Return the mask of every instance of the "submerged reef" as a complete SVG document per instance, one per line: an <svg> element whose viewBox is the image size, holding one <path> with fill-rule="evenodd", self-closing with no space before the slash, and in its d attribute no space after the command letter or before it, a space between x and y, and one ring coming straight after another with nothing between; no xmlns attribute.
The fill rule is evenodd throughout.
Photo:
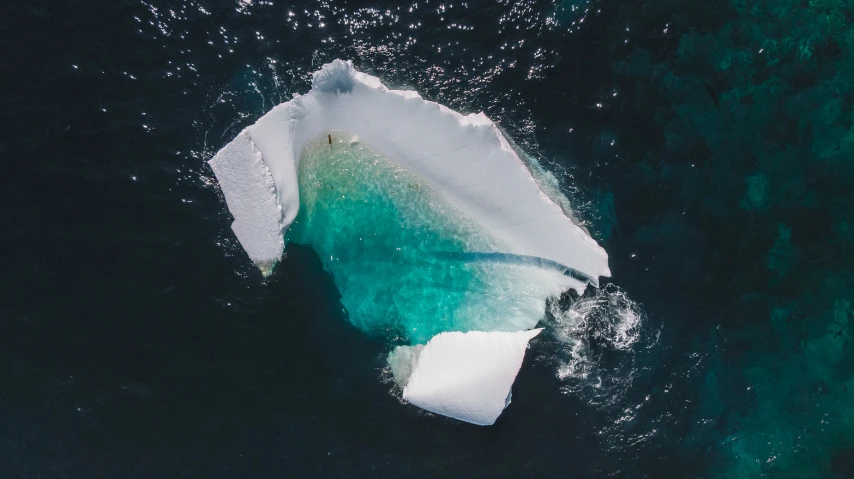
<svg viewBox="0 0 854 479"><path fill-rule="evenodd" d="M648 38L613 68L619 76L643 84L633 93L638 109L650 108L650 120L660 127L656 148L635 154L641 161L614 167L626 176L624 187L660 205L661 215L638 219L634 240L648 256L690 257L690 250L705 250L694 265L661 263L660 270L685 280L686 293L730 298L718 310L701 312L720 325L709 330L707 372L699 396L701 416L686 442L704 448L712 436L712 472L720 477L849 477L854 465L854 270L854 109L854 3L836 0L761 2L735 0L678 8L679 13L646 12L644 29L665 32L655 39Z"/></svg>

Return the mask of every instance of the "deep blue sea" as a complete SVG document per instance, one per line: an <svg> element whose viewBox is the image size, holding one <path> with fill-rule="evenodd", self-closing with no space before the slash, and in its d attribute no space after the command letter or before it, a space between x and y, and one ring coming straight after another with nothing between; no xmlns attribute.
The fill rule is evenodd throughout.
<svg viewBox="0 0 854 479"><path fill-rule="evenodd" d="M854 28L854 2L843 0L604 0L392 1L168 0L62 1L5 2L0 9L0 134L0 226L0 478L607 477L648 478L854 477ZM230 230L231 217L206 160L270 108L310 89L310 74L334 58L351 59L358 69L465 113L483 111L526 151L557 176L577 215L609 254L613 276L602 284L609 303L598 310L596 292L550 305L545 335L532 344L513 390L513 403L492 427L471 426L402 404L384 373L387 344L350 326L332 278L312 249L289 244L286 258L266 280L253 266ZM614 334L614 308L639 317L628 344ZM586 300L593 313L561 333L559 314ZM560 334L571 335L583 348L568 351Z"/></svg>

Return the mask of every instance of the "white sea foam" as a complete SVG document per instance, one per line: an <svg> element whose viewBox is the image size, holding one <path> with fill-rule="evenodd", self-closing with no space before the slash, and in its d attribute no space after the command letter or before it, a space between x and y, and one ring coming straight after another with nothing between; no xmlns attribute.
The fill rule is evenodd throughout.
<svg viewBox="0 0 854 479"><path fill-rule="evenodd" d="M616 400L629 388L636 373L634 362L635 350L643 341L645 316L640 306L628 297L625 292L611 284L577 300L567 307L562 307L557 301L549 304L549 311L553 321L550 325L558 344L556 376L563 381L563 390L584 397L593 404L610 404Z"/></svg>

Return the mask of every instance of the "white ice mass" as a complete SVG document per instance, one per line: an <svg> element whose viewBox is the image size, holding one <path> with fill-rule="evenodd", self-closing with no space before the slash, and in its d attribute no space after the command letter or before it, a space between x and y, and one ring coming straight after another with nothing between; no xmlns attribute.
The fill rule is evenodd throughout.
<svg viewBox="0 0 854 479"><path fill-rule="evenodd" d="M234 219L232 229L252 261L268 274L283 255L286 233L300 210L299 163L305 145L330 132L345 132L419 178L428 188L502 241L505 251L476 251L480 260L501 261L521 258L527 264L562 267L574 273L562 277L559 289L574 288L581 294L589 283L597 285L599 276L610 276L607 253L547 195L501 131L482 113L463 115L437 103L423 100L415 91L389 90L377 78L356 70L350 61L335 60L313 74L312 90L272 109L255 123L244 130L210 161ZM490 332L444 333L434 336L422 350L392 352L391 358L411 357L391 366L406 377L403 398L427 410L477 424L492 424L504 407L528 342L539 330L515 332ZM540 318L530 318L534 325Z"/></svg>
<svg viewBox="0 0 854 479"><path fill-rule="evenodd" d="M529 341L540 333L540 329L518 332L447 332L436 335L424 346L399 346L390 354L390 363L397 379L405 383L403 398L413 404L432 412L479 425L492 425L510 401L511 387L521 366ZM401 371L406 377L397 378Z"/></svg>

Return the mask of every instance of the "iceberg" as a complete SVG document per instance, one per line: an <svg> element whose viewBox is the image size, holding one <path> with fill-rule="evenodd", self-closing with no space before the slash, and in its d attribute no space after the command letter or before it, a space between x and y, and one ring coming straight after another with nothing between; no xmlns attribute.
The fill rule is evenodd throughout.
<svg viewBox="0 0 854 479"><path fill-rule="evenodd" d="M410 344L393 350L388 361L409 402L435 412L478 424L491 424L506 404L511 386L534 328L545 313L545 301L572 288L582 293L589 284L598 287L598 278L610 275L606 252L565 212L566 198L554 198L554 189L538 183L538 177L493 122L482 113L464 115L422 98L414 91L389 90L377 78L357 71L349 61L336 60L314 73L311 91L277 106L239 134L209 161L234 219L231 227L244 250L266 276L280 262L288 241L313 247L334 280L350 323L367 333ZM463 383L481 386L468 390Z"/></svg>
<svg viewBox="0 0 854 479"><path fill-rule="evenodd" d="M429 411L478 425L492 425L510 401L512 385L521 366L529 341L540 333L540 329L518 332L448 332L437 335L424 346L398 346L390 355L389 361L397 382L404 383L403 398L413 404Z"/></svg>
<svg viewBox="0 0 854 479"><path fill-rule="evenodd" d="M284 249L284 234L296 217L299 207L298 164L301 151L308 141L330 130L345 131L424 179L433 189L470 216L478 219L509 243L510 253L547 259L582 272L593 278L610 275L605 251L550 198L541 190L528 168L494 123L482 113L463 115L435 102L425 101L414 91L389 90L377 78L356 70L350 61L335 60L314 73L311 92L277 106L244 131L209 162L217 177L234 219L233 230L249 256L256 264L265 266L278 263ZM576 280L572 286L582 292L587 285Z"/></svg>

